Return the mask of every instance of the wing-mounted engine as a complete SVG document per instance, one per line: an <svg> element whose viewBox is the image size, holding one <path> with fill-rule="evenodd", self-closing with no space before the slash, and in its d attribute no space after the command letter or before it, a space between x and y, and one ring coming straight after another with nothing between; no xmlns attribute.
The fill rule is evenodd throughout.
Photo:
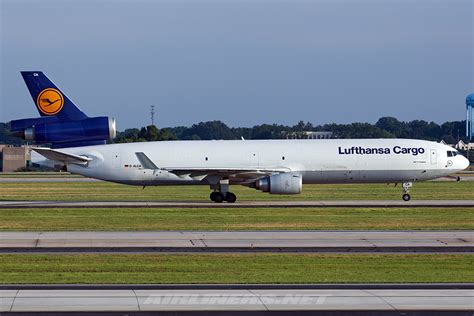
<svg viewBox="0 0 474 316"><path fill-rule="evenodd" d="M261 178L255 182L250 185L258 190L272 194L300 194L302 191L302 175L295 173L277 173Z"/></svg>
<svg viewBox="0 0 474 316"><path fill-rule="evenodd" d="M55 148L103 144L108 140L114 139L116 135L116 126L115 119L108 117L96 117L73 121L60 121L50 117L18 120L11 122L11 131L26 140L30 141L34 141L38 144L42 144L51 143Z"/></svg>

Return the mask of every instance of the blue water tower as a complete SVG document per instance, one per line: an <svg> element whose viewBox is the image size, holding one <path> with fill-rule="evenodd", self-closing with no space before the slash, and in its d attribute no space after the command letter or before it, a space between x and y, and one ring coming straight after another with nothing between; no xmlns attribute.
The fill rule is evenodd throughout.
<svg viewBox="0 0 474 316"><path fill-rule="evenodd" d="M474 93L470 93L466 98L466 107L467 111L466 124L466 135L469 141L474 137L474 125L473 127L474 119L473 115L474 99Z"/></svg>

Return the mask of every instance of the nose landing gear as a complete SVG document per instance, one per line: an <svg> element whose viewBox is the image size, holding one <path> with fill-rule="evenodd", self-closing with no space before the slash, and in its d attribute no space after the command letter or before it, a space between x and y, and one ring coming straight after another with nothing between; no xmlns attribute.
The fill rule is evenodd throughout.
<svg viewBox="0 0 474 316"><path fill-rule="evenodd" d="M410 201L411 197L408 193L410 188L412 187L413 183L411 182L404 182L402 186L403 186L403 190L404 194L402 195L402 199L405 201Z"/></svg>

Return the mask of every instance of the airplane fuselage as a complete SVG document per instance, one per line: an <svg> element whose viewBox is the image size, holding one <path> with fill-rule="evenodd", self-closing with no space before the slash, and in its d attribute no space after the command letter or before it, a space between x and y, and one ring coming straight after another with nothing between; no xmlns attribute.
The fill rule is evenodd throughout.
<svg viewBox="0 0 474 316"><path fill-rule="evenodd" d="M85 166L70 164L67 168L70 172L107 181L133 185L202 184L208 184L208 181L184 174L176 174L165 170L191 167L198 169L222 169L247 168L252 170L275 169L301 174L304 183L388 183L425 180L443 177L464 169L469 165L467 159L460 155L448 157L448 152L455 149L439 143L419 140L401 139L331 139L327 140L241 140L191 141L172 141L114 144L60 149L62 151L91 158L93 159ZM144 169L136 155L137 151L145 153L160 170ZM243 180L229 177L230 184L240 184Z"/></svg>

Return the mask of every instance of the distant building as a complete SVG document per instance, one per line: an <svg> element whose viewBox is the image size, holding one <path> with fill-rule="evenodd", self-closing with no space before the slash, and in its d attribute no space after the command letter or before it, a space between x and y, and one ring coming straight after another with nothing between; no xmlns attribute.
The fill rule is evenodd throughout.
<svg viewBox="0 0 474 316"><path fill-rule="evenodd" d="M453 146L454 148L463 150L465 151L470 150L474 150L474 142L467 143L467 144L461 140L458 143Z"/></svg>
<svg viewBox="0 0 474 316"><path fill-rule="evenodd" d="M333 132L323 131L304 131L300 132L296 132L286 133L286 138L289 139L328 139L332 138L333 134Z"/></svg>
<svg viewBox="0 0 474 316"><path fill-rule="evenodd" d="M23 147L14 147L6 145L0 145L0 170L3 172L13 172L30 165L31 161L31 156L29 147L21 146Z"/></svg>
<svg viewBox="0 0 474 316"><path fill-rule="evenodd" d="M461 140L459 141L455 144L449 144L447 143L443 140L441 140L440 143L445 145L450 146L457 149L464 150L462 151L474 150L474 142L466 143L465 142Z"/></svg>

